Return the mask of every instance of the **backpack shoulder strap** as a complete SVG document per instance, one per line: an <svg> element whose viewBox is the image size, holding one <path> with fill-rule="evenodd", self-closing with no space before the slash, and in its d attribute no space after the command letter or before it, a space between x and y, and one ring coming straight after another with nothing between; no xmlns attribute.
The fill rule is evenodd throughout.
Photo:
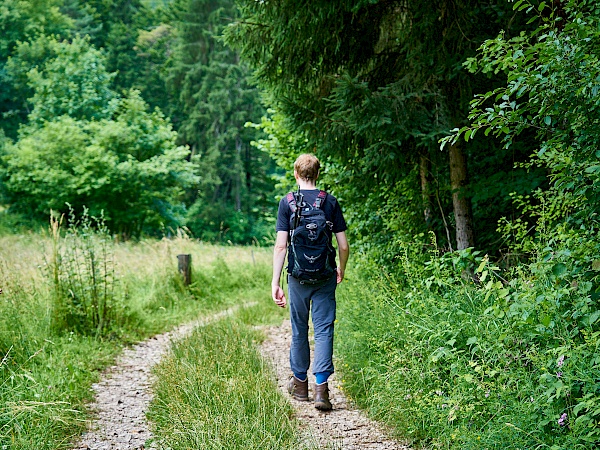
<svg viewBox="0 0 600 450"><path fill-rule="evenodd" d="M321 208L322 205L327 195L326 191L320 190L319 194L318 194L313 206L318 209Z"/></svg>
<svg viewBox="0 0 600 450"><path fill-rule="evenodd" d="M297 208L296 201L294 194L291 192L287 194L287 201L292 213L296 213L295 212Z"/></svg>

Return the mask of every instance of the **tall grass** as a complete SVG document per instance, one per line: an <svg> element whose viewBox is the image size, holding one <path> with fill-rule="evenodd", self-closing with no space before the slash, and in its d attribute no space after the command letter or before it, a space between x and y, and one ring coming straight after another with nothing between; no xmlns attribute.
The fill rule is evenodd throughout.
<svg viewBox="0 0 600 450"><path fill-rule="evenodd" d="M72 333L55 333L52 328L52 291L50 282L43 276L43 259L40 251L32 246L42 243L31 236L27 237L2 239L2 260L0 264L0 280L2 291L0 298L0 352L2 359L0 366L0 447L14 449L51 449L68 447L68 440L72 433L82 429L85 417L84 402L90 398L90 384L97 378L98 370L108 364L117 348L114 342L105 342Z"/></svg>
<svg viewBox="0 0 600 450"><path fill-rule="evenodd" d="M238 302L238 298L228 296L221 283L225 270L229 271L225 285L249 288L260 283L268 276L269 251L258 248L224 248L198 243L182 235L170 240L151 240L134 243L118 244L92 233L89 237L81 236L82 231L69 235L50 235L26 234L0 237L0 387L0 449L53 449L70 448L74 439L83 431L90 413L86 408L92 394L89 388L124 345L168 329L174 325ZM193 285L185 288L177 271L176 256L180 253L191 253L193 257ZM110 311L99 312L105 306L110 306Z"/></svg>
<svg viewBox="0 0 600 450"><path fill-rule="evenodd" d="M72 219L64 236L61 236L61 219L51 218L52 253L49 270L53 286L52 292L53 302L53 327L57 330L65 330L98 337L106 335L114 327L120 325L116 323L125 313L122 303L122 295L115 283L115 269L112 240L103 221L91 218L84 209L82 218L76 221Z"/></svg>

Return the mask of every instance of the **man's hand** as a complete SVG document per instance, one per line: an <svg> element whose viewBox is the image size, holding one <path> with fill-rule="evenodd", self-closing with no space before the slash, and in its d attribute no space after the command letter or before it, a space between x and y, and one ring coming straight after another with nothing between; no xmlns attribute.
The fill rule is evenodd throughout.
<svg viewBox="0 0 600 450"><path fill-rule="evenodd" d="M337 284L339 284L343 281L344 277L344 270L339 267L338 266L336 270L337 272Z"/></svg>
<svg viewBox="0 0 600 450"><path fill-rule="evenodd" d="M278 285L272 285L272 296L274 303L283 308L285 308L286 304L287 304L285 295L283 289Z"/></svg>

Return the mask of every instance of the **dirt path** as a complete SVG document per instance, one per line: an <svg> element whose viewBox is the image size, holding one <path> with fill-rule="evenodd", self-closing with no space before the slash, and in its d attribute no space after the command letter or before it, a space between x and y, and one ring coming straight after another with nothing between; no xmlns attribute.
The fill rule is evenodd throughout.
<svg viewBox="0 0 600 450"><path fill-rule="evenodd" d="M161 360L174 340L180 339L191 333L193 329L232 314L236 309L229 309L197 321L185 324L169 332L155 336L124 351L115 364L106 371L101 381L93 386L97 398L91 407L96 413L96 420L89 425L90 430L82 436L74 449L105 450L139 450L155 446L145 447L146 441L152 438L145 415L152 397L150 389L153 382L152 367ZM297 416L303 423L306 440L320 448L348 450L370 449L377 450L408 450L409 448L387 438L376 425L347 403L333 375L330 381L333 411L324 413L316 410L310 402L291 401L297 412ZM288 319L280 326L267 328L268 337L261 347L262 354L274 363L280 388L285 392L285 385L289 375L288 360L291 331L290 323Z"/></svg>
<svg viewBox="0 0 600 450"><path fill-rule="evenodd" d="M152 437L145 415L152 397L150 388L154 380L151 371L153 366L158 363L168 350L172 341L185 337L195 328L232 314L237 308L233 308L215 314L207 318L182 325L171 331L151 338L125 350L113 366L106 371L99 383L92 386L97 398L91 408L96 412L97 420L90 424L90 431L84 434L74 448L78 449L103 450L135 450L144 449L145 442ZM252 306L256 302L243 305L245 307Z"/></svg>
<svg viewBox="0 0 600 450"><path fill-rule="evenodd" d="M334 374L329 381L333 410L329 412L320 412L314 408L312 402L302 402L291 400L299 419L303 423L307 441L315 443L321 448L348 450L370 449L375 450L409 450L409 448L386 437L378 426L349 404L340 390ZM286 385L290 375L289 364L289 351L291 340L291 325L289 320L285 320L281 326L271 327L266 330L267 338L261 347L262 355L274 362L279 387L287 394ZM312 401L312 386L314 379L309 377L309 385L311 389L309 396Z"/></svg>

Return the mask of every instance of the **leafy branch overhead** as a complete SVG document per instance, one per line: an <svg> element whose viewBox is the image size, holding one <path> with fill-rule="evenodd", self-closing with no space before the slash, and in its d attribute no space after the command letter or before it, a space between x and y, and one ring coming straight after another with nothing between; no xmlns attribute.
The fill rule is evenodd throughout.
<svg viewBox="0 0 600 450"><path fill-rule="evenodd" d="M557 19L551 13L537 30L508 39L503 34L484 43L477 58L470 59L464 64L471 72L506 73L507 85L478 96L471 103L470 119L472 124L453 130L454 134L441 140L442 145L455 143L460 138L470 142L480 130L486 136L491 135L501 138L506 147L513 145L523 133L534 132L540 144L531 154L531 163L548 168L557 194L572 192L575 197L572 201L579 205L583 202L594 208L599 204L597 159L600 155L597 150L600 140L596 111L600 108L600 61L598 55L600 36L597 17L593 16L577 2L569 2L566 6L569 17ZM525 8L529 3L517 2L515 8ZM542 2L537 11L544 12L547 7Z"/></svg>

